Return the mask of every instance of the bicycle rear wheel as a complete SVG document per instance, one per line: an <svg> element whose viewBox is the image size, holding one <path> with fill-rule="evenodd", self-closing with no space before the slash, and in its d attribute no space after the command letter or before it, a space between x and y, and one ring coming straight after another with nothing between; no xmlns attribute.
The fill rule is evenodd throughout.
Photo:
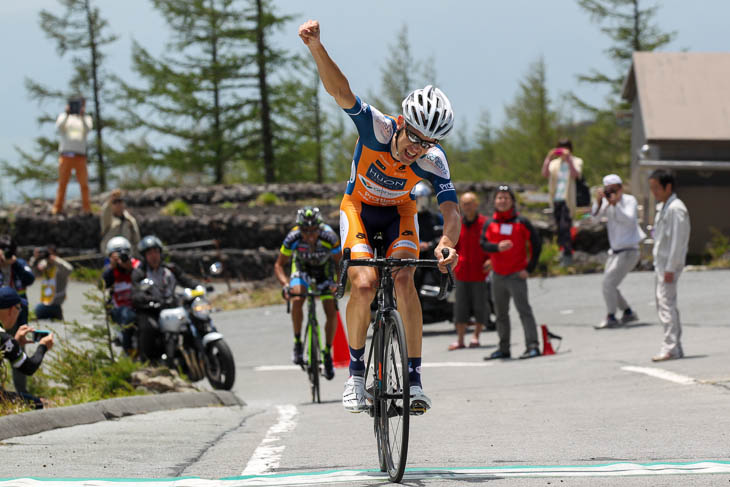
<svg viewBox="0 0 730 487"><path fill-rule="evenodd" d="M410 393L407 349L404 328L401 317L398 312L394 310L384 316L384 326L382 340L382 373L381 388L378 400L379 417L375 417L379 424L379 447L391 482L400 482L403 476L407 460L409 432L409 423Z"/></svg>
<svg viewBox="0 0 730 487"><path fill-rule="evenodd" d="M321 403L320 392L320 352L318 326L316 322L307 324L308 363L307 370L310 383L312 402Z"/></svg>

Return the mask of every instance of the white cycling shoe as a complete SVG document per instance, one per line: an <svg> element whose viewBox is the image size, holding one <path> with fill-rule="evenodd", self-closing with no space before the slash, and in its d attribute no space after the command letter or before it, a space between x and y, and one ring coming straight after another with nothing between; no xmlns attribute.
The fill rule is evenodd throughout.
<svg viewBox="0 0 730 487"><path fill-rule="evenodd" d="M369 407L367 400L369 396L365 389L365 381L364 377L356 376L351 376L346 380L342 401L344 409L351 412L356 413L367 411Z"/></svg>
<svg viewBox="0 0 730 487"><path fill-rule="evenodd" d="M419 385L412 385L410 388L410 415L420 415L424 414L427 410L431 408L432 403L430 399L425 394L421 386Z"/></svg>

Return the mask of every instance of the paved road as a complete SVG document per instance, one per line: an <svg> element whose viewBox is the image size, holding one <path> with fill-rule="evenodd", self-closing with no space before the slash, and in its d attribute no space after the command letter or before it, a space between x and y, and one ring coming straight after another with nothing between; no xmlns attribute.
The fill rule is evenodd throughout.
<svg viewBox="0 0 730 487"><path fill-rule="evenodd" d="M592 275L530 280L530 296L537 320L564 338L557 355L526 361L483 362L482 357L495 349L495 333L483 335L483 348L447 352L446 347L453 339L450 324L427 325L424 342L424 385L435 405L429 413L413 420L406 484L437 486L489 481L497 485L614 485L619 481L608 474L631 473L626 463L642 464L661 473L677 467L704 473L699 462L716 461L716 472L677 476L636 476L621 478L621 485L730 485L730 350L729 271L687 272L681 278L679 290L687 358L658 365L649 360L659 347L661 334L653 307L653 274L631 273L622 288L643 321L625 329L595 331L591 326L602 319L601 275ZM3 461L0 478L27 476L58 478L163 478L192 476L210 479L237 477L219 485L264 485L264 479L239 478L243 474L263 473L280 475L267 479L273 483L310 482L319 485L341 479L348 485L379 485L383 477L376 473L377 457L370 418L343 412L340 401L345 372L323 385L323 405L310 405L306 377L301 371L282 369L261 371L260 366L288 366L291 344L290 326L283 305L217 314L214 319L234 350L237 363L236 393L248 403L244 408L212 408L150 414L11 439L1 443ZM524 344L518 318L513 316L513 355L523 352ZM573 466L555 474L548 467Z"/></svg>

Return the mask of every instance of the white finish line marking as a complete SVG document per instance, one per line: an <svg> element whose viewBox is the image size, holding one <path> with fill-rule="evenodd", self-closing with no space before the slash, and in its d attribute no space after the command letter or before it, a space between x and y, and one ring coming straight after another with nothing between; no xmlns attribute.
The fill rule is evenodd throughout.
<svg viewBox="0 0 730 487"><path fill-rule="evenodd" d="M689 463L680 462L672 463L633 463L629 462L597 465L553 466L514 466L451 468L436 468L425 470L407 468L404 478L404 482L437 479L447 479L467 481L489 481L508 477L522 478L603 477L679 475L730 474L730 461L703 461ZM351 482L356 482L361 485L369 484L380 485L387 481L387 475L375 469L368 470L338 470L284 474L254 475L213 480L190 477L170 479L45 479L47 480L26 478L0 480L0 487L75 487L79 485L86 485L98 487L233 487L299 485L318 485Z"/></svg>
<svg viewBox="0 0 730 487"><path fill-rule="evenodd" d="M622 370L644 374L683 385L689 385L698 384L699 382L694 378L658 368L631 366L624 366L620 369Z"/></svg>
<svg viewBox="0 0 730 487"><path fill-rule="evenodd" d="M486 367L493 366L494 362L429 362L422 364L422 368L436 368L459 367ZM302 371L301 367L297 365L269 365L267 366L258 366L254 368L254 371L259 372L285 371Z"/></svg>
<svg viewBox="0 0 730 487"><path fill-rule="evenodd" d="M264 438L251 456L245 469L243 470L242 475L258 475L273 471L277 469L283 453L286 447L278 442L283 434L288 433L294 430L297 424L297 419L298 411L294 405L277 405L278 415L278 422L269 428Z"/></svg>

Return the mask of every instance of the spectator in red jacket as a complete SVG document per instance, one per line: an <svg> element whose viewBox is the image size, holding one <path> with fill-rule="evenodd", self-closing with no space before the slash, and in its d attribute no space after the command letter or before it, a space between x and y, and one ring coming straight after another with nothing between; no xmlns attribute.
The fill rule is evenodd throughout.
<svg viewBox="0 0 730 487"><path fill-rule="evenodd" d="M460 201L462 216L462 224L459 239L455 248L459 256L458 262L455 268L455 289L454 320L457 332L457 341L449 345L448 349L453 350L465 348L465 334L471 317L475 317L475 325L474 334L469 344L470 348L479 347L479 336L482 326L488 323L489 311L487 301L487 285L485 281L488 272L489 262L489 255L480 247L480 237L482 228L488 219L478 212L479 201L476 195L470 191L461 196Z"/></svg>
<svg viewBox="0 0 730 487"><path fill-rule="evenodd" d="M508 185L498 186L495 196L495 212L490 220L485 224L481 233L481 247L490 254L492 271L492 295L495 309L499 339L499 348L484 360L510 358L510 332L509 305L510 297L514 300L524 329L526 350L519 358L524 359L540 356L537 328L532 309L528 301L528 291L526 279L536 266L541 249L541 239L528 219L518 214L515 208L515 195Z"/></svg>

